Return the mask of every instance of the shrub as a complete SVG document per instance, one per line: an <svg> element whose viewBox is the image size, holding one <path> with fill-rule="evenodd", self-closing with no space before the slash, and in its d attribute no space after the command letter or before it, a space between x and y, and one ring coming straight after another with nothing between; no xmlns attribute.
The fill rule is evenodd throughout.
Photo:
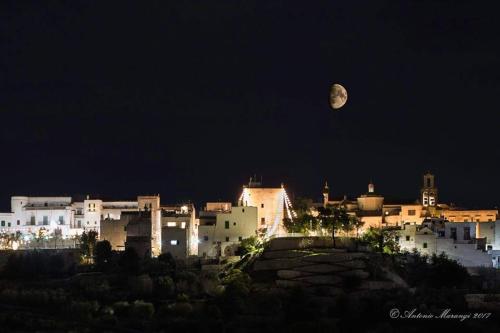
<svg viewBox="0 0 500 333"><path fill-rule="evenodd" d="M177 274L176 279L176 287L177 291L181 293L185 293L191 295L195 295L199 294L200 290L200 283L199 279L197 275L188 271L184 271Z"/></svg>
<svg viewBox="0 0 500 333"><path fill-rule="evenodd" d="M156 294L160 297L170 297L174 295L175 293L175 284L173 280L170 276L161 276L157 278L156 283Z"/></svg>
<svg viewBox="0 0 500 333"><path fill-rule="evenodd" d="M132 274L137 274L140 270L140 259L137 253L134 248L130 247L128 247L123 252L120 257L119 261L119 265L122 269L124 271L127 273Z"/></svg>
<svg viewBox="0 0 500 333"><path fill-rule="evenodd" d="M223 288L222 289L221 283L216 272L212 272L208 271L209 272L202 272L201 276L200 277L200 281L201 289L203 293L208 295L213 296L217 295L221 293Z"/></svg>
<svg viewBox="0 0 500 333"><path fill-rule="evenodd" d="M84 301L78 302L80 301L74 301L70 303L69 311L70 309L70 314L81 320L87 320L91 319L93 314L97 311L99 307L98 303L94 301L90 302Z"/></svg>
<svg viewBox="0 0 500 333"><path fill-rule="evenodd" d="M129 277L129 286L131 293L137 297L146 297L151 295L152 294L153 284L152 279L148 276L150 275L142 274L144 275Z"/></svg>
<svg viewBox="0 0 500 333"><path fill-rule="evenodd" d="M163 253L158 256L158 260L165 265L166 269L173 272L174 271L175 271L177 267L176 262L174 258L171 253L167 252L168 253Z"/></svg>
<svg viewBox="0 0 500 333"><path fill-rule="evenodd" d="M193 310L193 308L191 304L187 302L178 302L173 305L172 304L171 310L174 315L181 317L187 317Z"/></svg>
<svg viewBox="0 0 500 333"><path fill-rule="evenodd" d="M128 316L130 305L128 302L124 301L120 301L113 304L112 309L113 307L114 312L117 316L122 317Z"/></svg>
<svg viewBox="0 0 500 333"><path fill-rule="evenodd" d="M148 320L152 318L154 314L154 307L152 303L148 303L140 300L136 300L131 306L129 312L132 318L143 320Z"/></svg>
<svg viewBox="0 0 500 333"><path fill-rule="evenodd" d="M96 243L94 252L95 258L95 262L99 270L106 270L109 266L111 260L112 254L112 248L110 242L106 240L104 240Z"/></svg>

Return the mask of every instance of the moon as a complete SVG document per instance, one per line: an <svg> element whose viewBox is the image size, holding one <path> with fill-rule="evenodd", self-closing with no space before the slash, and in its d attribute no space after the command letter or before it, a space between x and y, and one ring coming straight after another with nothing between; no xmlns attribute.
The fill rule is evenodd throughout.
<svg viewBox="0 0 500 333"><path fill-rule="evenodd" d="M330 91L330 104L333 109L339 109L344 106L347 100L348 96L346 89L341 85L339 84L333 84Z"/></svg>

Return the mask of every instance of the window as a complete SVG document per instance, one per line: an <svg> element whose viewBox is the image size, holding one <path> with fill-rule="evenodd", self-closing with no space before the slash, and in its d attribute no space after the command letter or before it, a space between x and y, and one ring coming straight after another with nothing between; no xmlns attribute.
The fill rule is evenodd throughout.
<svg viewBox="0 0 500 333"><path fill-rule="evenodd" d="M31 225L35 225L36 223L35 216L31 216L30 219L30 223Z"/></svg>
<svg viewBox="0 0 500 333"><path fill-rule="evenodd" d="M127 226L124 226L123 228L126 233L127 230Z"/></svg>
<svg viewBox="0 0 500 333"><path fill-rule="evenodd" d="M423 244L423 248L427 248L427 244L425 241Z"/></svg>
<svg viewBox="0 0 500 333"><path fill-rule="evenodd" d="M261 218L261 225L264 225L265 223L265 218L263 218L265 217Z"/></svg>
<svg viewBox="0 0 500 333"><path fill-rule="evenodd" d="M469 240L471 239L470 228L471 227L464 227L464 240Z"/></svg>
<svg viewBox="0 0 500 333"><path fill-rule="evenodd" d="M17 220L17 225L20 225L20 220Z"/></svg>
<svg viewBox="0 0 500 333"><path fill-rule="evenodd" d="M60 225L64 225L64 216L59 216L59 223Z"/></svg>
<svg viewBox="0 0 500 333"><path fill-rule="evenodd" d="M229 221L225 221L225 229L229 229Z"/></svg>
<svg viewBox="0 0 500 333"><path fill-rule="evenodd" d="M410 241L410 236L406 236L406 241Z"/></svg>
<svg viewBox="0 0 500 333"><path fill-rule="evenodd" d="M176 227L177 225L177 223L175 222L167 222L167 227Z"/></svg>
<svg viewBox="0 0 500 333"><path fill-rule="evenodd" d="M78 219L77 224L78 228L81 228L82 223L81 222L83 221L79 220Z"/></svg>
<svg viewBox="0 0 500 333"><path fill-rule="evenodd" d="M233 226L236 226L236 222L235 223L234 221Z"/></svg>
<svg viewBox="0 0 500 333"><path fill-rule="evenodd" d="M179 244L179 241L177 240L172 240L171 239L170 244L175 246Z"/></svg>
<svg viewBox="0 0 500 333"><path fill-rule="evenodd" d="M243 207L242 210L243 214L245 211L245 209Z"/></svg>
<svg viewBox="0 0 500 333"><path fill-rule="evenodd" d="M264 208L264 204L262 202L261 204L261 208Z"/></svg>
<svg viewBox="0 0 500 333"><path fill-rule="evenodd" d="M181 222L181 228L184 229L185 229L186 225L186 222Z"/></svg>
<svg viewBox="0 0 500 333"><path fill-rule="evenodd" d="M8 222L8 227L11 227L11 222Z"/></svg>
<svg viewBox="0 0 500 333"><path fill-rule="evenodd" d="M240 237L239 235L238 240L241 242L243 240L241 235Z"/></svg>
<svg viewBox="0 0 500 333"><path fill-rule="evenodd" d="M43 225L48 225L49 224L48 217L49 216L43 216Z"/></svg>
<svg viewBox="0 0 500 333"><path fill-rule="evenodd" d="M205 235L203 239L205 240L203 241L208 241L209 239L209 237Z"/></svg>
<svg viewBox="0 0 500 333"><path fill-rule="evenodd" d="M225 240L226 238L226 242L229 242L229 237L226 236Z"/></svg>
<svg viewBox="0 0 500 333"><path fill-rule="evenodd" d="M1 221L1 226L4 227L5 225L5 221Z"/></svg>
<svg viewBox="0 0 500 333"><path fill-rule="evenodd" d="M450 229L450 235L451 233L450 237L455 240L457 239L457 230L455 227Z"/></svg>
<svg viewBox="0 0 500 333"><path fill-rule="evenodd" d="M415 209L412 209L408 210L408 215L410 216L414 216L416 215L416 211Z"/></svg>

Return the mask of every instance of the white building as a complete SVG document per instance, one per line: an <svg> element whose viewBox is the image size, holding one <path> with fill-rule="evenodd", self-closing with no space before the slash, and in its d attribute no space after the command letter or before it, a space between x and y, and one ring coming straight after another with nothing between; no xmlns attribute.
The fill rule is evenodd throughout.
<svg viewBox="0 0 500 333"><path fill-rule="evenodd" d="M138 201L107 202L100 200L87 198L82 202L73 202L71 197L41 197L13 196L11 199L11 212L5 213L0 213L0 232L12 234L18 232L26 235L39 234L41 230L46 234L51 234L57 231L63 237L69 237L83 233L83 231L94 230L100 233L100 227L103 220L112 217L118 219L122 211L138 211Z"/></svg>
<svg viewBox="0 0 500 333"><path fill-rule="evenodd" d="M228 203L221 203L221 209L213 210L209 211L208 209L214 209L219 206L212 203L208 203L204 211L200 212L199 240L198 251L199 255L205 257L231 256L235 255L235 251L242 240L257 235L259 226L258 221L258 208L249 206L232 206Z"/></svg>
<svg viewBox="0 0 500 333"><path fill-rule="evenodd" d="M439 237L438 233L425 226L421 226L414 224L405 224L400 232L399 239L399 243L401 251L407 251L411 252L415 249L422 254L428 255L444 253L451 259L455 260L466 267L492 267L492 254L479 248L478 244L475 237L475 223L447 223L445 225L445 230L444 237Z"/></svg>

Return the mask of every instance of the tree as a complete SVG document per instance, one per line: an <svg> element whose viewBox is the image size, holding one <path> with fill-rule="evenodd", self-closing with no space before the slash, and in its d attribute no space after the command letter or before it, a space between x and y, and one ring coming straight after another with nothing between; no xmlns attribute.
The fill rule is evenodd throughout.
<svg viewBox="0 0 500 333"><path fill-rule="evenodd" d="M298 214L293 220L288 218L283 218L283 224L286 230L290 233L306 233L317 230L318 226L318 219L312 215L308 214Z"/></svg>
<svg viewBox="0 0 500 333"><path fill-rule="evenodd" d="M123 253L122 253L120 258L119 260L119 264L120 266L125 272L135 274L139 272L140 268L140 259L137 253L133 247L127 247Z"/></svg>
<svg viewBox="0 0 500 333"><path fill-rule="evenodd" d="M351 223L352 225L356 231L356 238L359 239L359 230L364 226L365 222L362 221L359 217L355 216L351 216Z"/></svg>
<svg viewBox="0 0 500 333"><path fill-rule="evenodd" d="M246 238L241 241L239 246L237 252L238 255L243 256L249 253L255 253L259 251L263 248L263 245L259 238L255 236L251 236L251 237Z"/></svg>
<svg viewBox="0 0 500 333"><path fill-rule="evenodd" d="M163 253L158 256L158 260L163 264L165 265L166 269L170 272L174 272L176 269L176 263L175 259L170 252L166 252L168 253Z"/></svg>
<svg viewBox="0 0 500 333"><path fill-rule="evenodd" d="M96 231L91 230L87 232L84 231L81 236L80 239L80 244L82 255L87 258L92 258L94 254L94 251L97 240L98 234Z"/></svg>
<svg viewBox="0 0 500 333"><path fill-rule="evenodd" d="M96 242L94 254L95 256L95 262L98 268L100 269L104 269L108 266L112 256L112 248L110 242L106 240Z"/></svg>
<svg viewBox="0 0 500 333"><path fill-rule="evenodd" d="M350 219L345 207L341 206L329 206L327 207L322 207L318 208L319 215L318 216L321 222L321 226L327 229L332 233L333 247L336 248L335 231L344 226L349 225Z"/></svg>
<svg viewBox="0 0 500 333"><path fill-rule="evenodd" d="M399 243L397 240L400 231L396 228L377 228L371 227L363 234L362 241L370 245L370 246L374 251L379 252L390 254L398 253L400 249L399 248Z"/></svg>
<svg viewBox="0 0 500 333"><path fill-rule="evenodd" d="M298 198L294 200L293 205L295 211L299 216L301 215L310 214L311 212L311 208L313 205L313 200L311 199L299 197Z"/></svg>

